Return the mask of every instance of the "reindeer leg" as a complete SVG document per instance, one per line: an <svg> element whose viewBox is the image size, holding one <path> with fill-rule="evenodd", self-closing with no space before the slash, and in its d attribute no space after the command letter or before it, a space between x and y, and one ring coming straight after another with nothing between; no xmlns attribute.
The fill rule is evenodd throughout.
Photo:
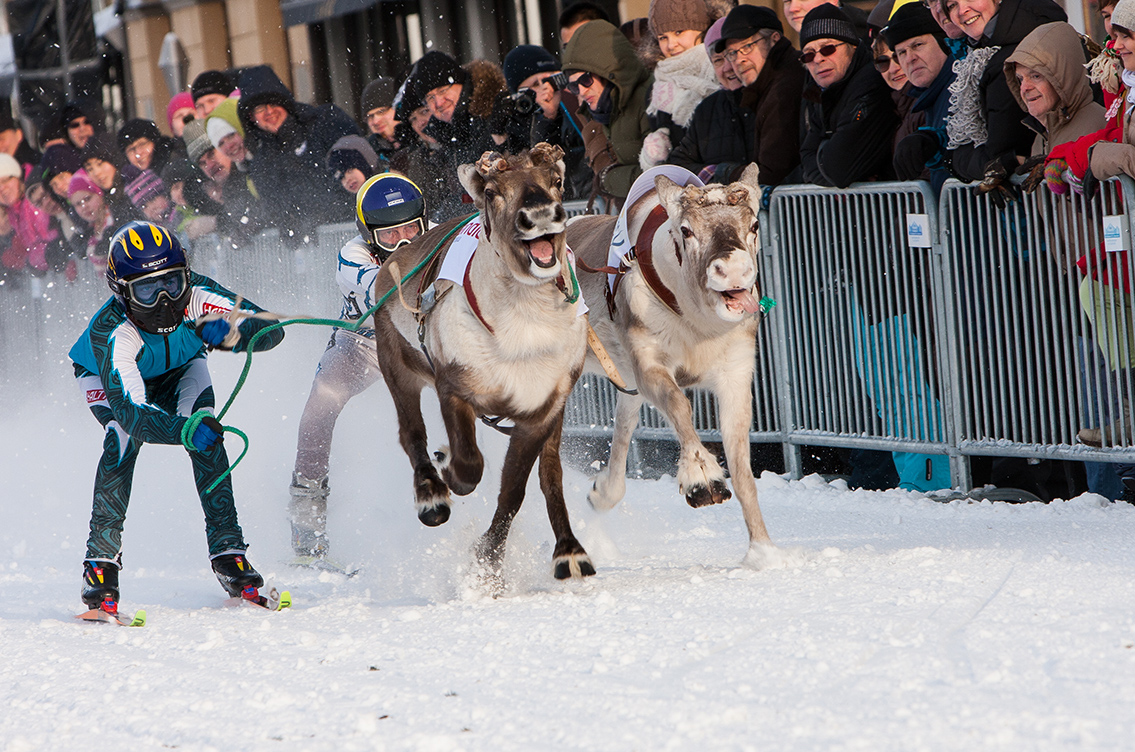
<svg viewBox="0 0 1135 752"><path fill-rule="evenodd" d="M625 495L625 484L628 453L634 431L639 421L639 412L644 400L640 396L621 393L617 396L616 415L608 463L596 477L592 489L588 495L588 500L594 510L605 511L613 508Z"/></svg>
<svg viewBox="0 0 1135 752"><path fill-rule="evenodd" d="M550 427L546 424L533 425L526 423L517 423L513 429L503 465L497 508L489 527L475 547L475 554L478 562L488 567L492 576L499 576L506 542L513 519L523 503L526 485L533 466L546 440Z"/></svg>
<svg viewBox="0 0 1135 752"><path fill-rule="evenodd" d="M428 448L428 437L421 411L420 395L430 373L420 354L405 342L388 320L380 320L376 315L376 327L379 331L376 341L382 373L394 402L398 418L400 443L412 464L416 507L419 519L428 526L438 526L447 521L451 512L448 488L438 475Z"/></svg>
<svg viewBox="0 0 1135 752"><path fill-rule="evenodd" d="M749 388L750 378L746 375L745 379L734 379L726 383L719 383L715 391L720 405L720 422L726 458L734 491L741 506L749 535L750 549L763 545L772 546L759 505L756 485L751 466L749 433L752 422L752 400Z"/></svg>
<svg viewBox="0 0 1135 752"><path fill-rule="evenodd" d="M442 476L452 492L460 496L468 495L476 488L482 477L484 466L483 457L477 445L475 432L476 418L475 412L468 403L444 387L443 381L439 379L438 390L442 413L450 444L449 458L442 470Z"/></svg>
<svg viewBox="0 0 1135 752"><path fill-rule="evenodd" d="M556 538L556 544L553 554L553 572L556 579L579 578L596 574L596 570L586 552L572 532L563 492L563 478L560 452L563 418L562 407L553 420L552 431L544 443L540 456L539 475L541 489L546 501L549 518Z"/></svg>
<svg viewBox="0 0 1135 752"><path fill-rule="evenodd" d="M684 494L689 505L696 508L722 503L731 497L723 472L715 457L701 442L694 427L692 407L688 398L665 369L659 366L645 369L638 380L638 388L652 404L662 412L677 434L680 446L678 473L679 491Z"/></svg>

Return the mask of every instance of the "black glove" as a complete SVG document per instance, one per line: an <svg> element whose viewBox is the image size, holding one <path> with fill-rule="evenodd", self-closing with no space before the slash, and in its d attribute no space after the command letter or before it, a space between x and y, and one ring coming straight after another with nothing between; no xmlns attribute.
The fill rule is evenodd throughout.
<svg viewBox="0 0 1135 752"><path fill-rule="evenodd" d="M1045 167L1047 156L1046 154L1042 154L1031 157L1022 164L1015 172L1016 175L1022 175L1026 176L1021 185L1021 190L1027 193L1033 192L1045 179Z"/></svg>
<svg viewBox="0 0 1135 752"><path fill-rule="evenodd" d="M927 164L940 149L939 139L934 132L925 130L918 130L903 138L895 147L893 163L897 178L901 180L915 180L920 178Z"/></svg>
<svg viewBox="0 0 1135 752"><path fill-rule="evenodd" d="M999 209L1005 209L1008 203L1016 200L1018 196L1010 181L1009 171L1000 159L994 159L986 166L983 178L974 189L974 195L979 196L987 195Z"/></svg>
<svg viewBox="0 0 1135 752"><path fill-rule="evenodd" d="M1085 199L1089 201L1094 200L1100 190L1100 182L1091 170L1090 161L1082 180L1082 188Z"/></svg>
<svg viewBox="0 0 1135 752"><path fill-rule="evenodd" d="M495 135L503 136L508 135L508 126L513 117L515 110L515 105L507 91L501 91L495 96L489 120L490 132Z"/></svg>

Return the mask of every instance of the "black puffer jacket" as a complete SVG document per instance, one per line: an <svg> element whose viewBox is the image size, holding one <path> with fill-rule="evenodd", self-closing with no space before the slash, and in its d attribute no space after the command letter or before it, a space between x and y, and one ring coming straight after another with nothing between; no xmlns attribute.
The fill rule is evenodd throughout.
<svg viewBox="0 0 1135 752"><path fill-rule="evenodd" d="M741 107L754 113L753 130L753 159L760 168L759 178L762 185L780 185L800 162L800 125L801 91L810 79L799 59L800 53L783 37L771 48L767 60L755 82L742 90Z"/></svg>
<svg viewBox="0 0 1135 752"><path fill-rule="evenodd" d="M728 183L735 179L754 158L752 143L754 112L740 108L741 91L730 91L722 89L710 95L697 106L682 141L672 149L667 160L669 164L681 166L696 174L709 165L716 166L711 182Z"/></svg>
<svg viewBox="0 0 1135 752"><path fill-rule="evenodd" d="M961 180L976 181L983 177L986 166L993 160L1002 161L1008 167L1015 167L1017 156L1028 157L1036 134L1021 122L1027 116L1011 92L1004 73L1004 64L1024 38L1037 27L1047 23L1068 20L1065 11L1052 0L1002 0L992 22L994 26L988 36L971 45L974 50L993 47L999 48L986 65L978 84L987 133L984 143L963 145L948 153L948 163L953 174Z"/></svg>
<svg viewBox="0 0 1135 752"><path fill-rule="evenodd" d="M822 91L811 78L804 89L804 104L801 114L801 163L784 182L844 188L855 182L890 178L893 174L892 161L893 136L899 120L889 88L873 65L870 48L862 41L855 50L850 68L844 79Z"/></svg>
<svg viewBox="0 0 1135 752"><path fill-rule="evenodd" d="M338 139L346 135L361 135L357 123L345 112L333 104L314 106L297 102L269 66L263 65L246 70L240 77L241 98L237 111L246 131L245 142L254 155L249 164L249 173L258 190L267 223L279 227L282 240L298 242L305 236L312 236L315 227L321 224L349 221L352 213L348 194L335 180L325 162L327 153ZM256 126L251 113L259 104L276 104L287 110L289 116L276 134L267 133Z"/></svg>
<svg viewBox="0 0 1135 752"><path fill-rule="evenodd" d="M451 119L448 123L435 118L431 119L424 132L439 142L449 161L451 170L455 173L459 166L476 162L487 151L507 151L509 144L498 145L492 137L493 125L503 135L506 131L503 124L493 122L493 106L500 107L499 100L507 96L505 80L498 68L482 61L474 61L463 67L467 73L462 92Z"/></svg>

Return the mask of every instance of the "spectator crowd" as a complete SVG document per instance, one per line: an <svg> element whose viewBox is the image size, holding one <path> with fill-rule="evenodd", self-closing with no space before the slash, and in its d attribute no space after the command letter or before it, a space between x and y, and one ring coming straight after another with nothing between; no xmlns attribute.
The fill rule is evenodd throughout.
<svg viewBox="0 0 1135 752"><path fill-rule="evenodd" d="M38 149L28 143L17 120L0 118L0 246L6 282L61 269L73 276L79 264L105 265L106 238L125 221L142 218L163 224L187 242L210 233L238 245L266 227L277 227L284 244L301 243L317 225L350 220L354 193L369 176L390 170L409 176L425 194L429 220L437 222L468 212L455 169L490 150L515 152L545 140L563 147L566 163L565 198L616 209L642 171L660 164L679 164L709 182L731 182L752 162L759 166L762 186L804 183L841 188L863 180L927 180L936 191L952 176L1002 200L1014 196L1013 175L1024 176L1023 189L1093 195L1102 179L1135 172L1135 130L1129 124L1135 97L1135 0L1099 0L1108 39L1092 40L1076 32L1055 0L881 0L869 14L835 0L783 0L783 11L725 0L651 0L648 17L615 26L598 5L584 0L568 5L559 19L562 56L535 45L517 46L500 61L459 61L440 51L427 52L399 81L381 76L363 89L359 123L337 106L299 103L269 66L201 73L167 108L168 137L153 121L129 120L114 134L103 131L97 110L71 102L39 130ZM791 42L782 15L800 43Z"/></svg>

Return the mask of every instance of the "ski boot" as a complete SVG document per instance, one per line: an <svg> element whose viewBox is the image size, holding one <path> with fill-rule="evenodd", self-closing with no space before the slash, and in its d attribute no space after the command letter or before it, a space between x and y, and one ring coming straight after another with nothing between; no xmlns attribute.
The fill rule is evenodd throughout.
<svg viewBox="0 0 1135 752"><path fill-rule="evenodd" d="M329 488L327 476L316 479L309 479L294 472L290 488L291 500L289 506L292 535L292 547L298 562L325 558L330 550L326 531L327 507Z"/></svg>
<svg viewBox="0 0 1135 752"><path fill-rule="evenodd" d="M263 577L255 570L247 559L244 551L230 551L212 557L211 562L212 569L221 585L231 597L254 601L258 599L259 593L258 589L264 585Z"/></svg>
<svg viewBox="0 0 1135 752"><path fill-rule="evenodd" d="M91 610L100 610L112 615L117 614L119 595L119 572L121 565L120 557L115 560L105 559L86 559L83 564L83 587L81 595L83 602Z"/></svg>

